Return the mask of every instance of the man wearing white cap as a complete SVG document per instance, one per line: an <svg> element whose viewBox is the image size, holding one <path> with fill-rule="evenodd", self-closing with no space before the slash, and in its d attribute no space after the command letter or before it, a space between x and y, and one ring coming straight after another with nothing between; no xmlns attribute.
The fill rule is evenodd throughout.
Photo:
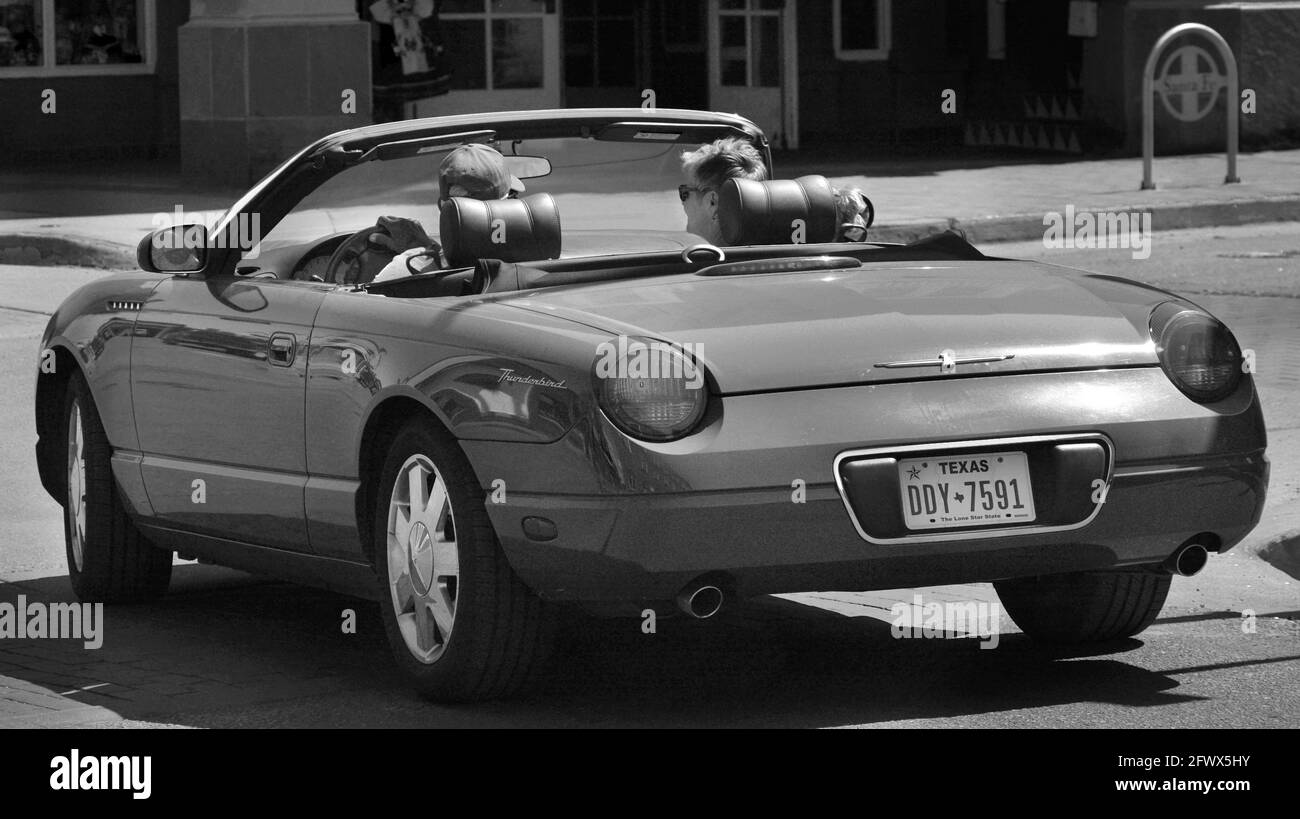
<svg viewBox="0 0 1300 819"><path fill-rule="evenodd" d="M463 197L485 200L514 198L525 190L523 183L509 172L502 155L486 144L474 143L461 146L447 154L439 168L439 208L452 197ZM428 235L418 221L398 217L381 217L377 224L378 229L370 238L370 243L398 254L375 278L376 282L409 275L408 259L417 256L438 256L433 251L442 249ZM440 258L426 269L439 269L442 265Z"/></svg>

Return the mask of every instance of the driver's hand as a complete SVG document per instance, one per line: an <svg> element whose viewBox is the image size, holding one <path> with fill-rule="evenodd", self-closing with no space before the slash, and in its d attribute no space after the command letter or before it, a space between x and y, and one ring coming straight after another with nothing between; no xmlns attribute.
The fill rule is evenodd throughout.
<svg viewBox="0 0 1300 819"><path fill-rule="evenodd" d="M412 249L429 247L433 242L419 222L401 217L389 217L385 216L378 219L376 231L370 235L369 242L374 246L397 253Z"/></svg>

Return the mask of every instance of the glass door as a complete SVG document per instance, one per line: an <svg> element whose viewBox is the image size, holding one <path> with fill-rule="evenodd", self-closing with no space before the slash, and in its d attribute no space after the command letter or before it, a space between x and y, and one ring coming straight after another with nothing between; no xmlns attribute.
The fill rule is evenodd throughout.
<svg viewBox="0 0 1300 819"><path fill-rule="evenodd" d="M710 108L737 113L752 120L762 128L772 144L793 147L797 145L797 65L793 58L795 50L795 0L709 0L710 67L709 73Z"/></svg>

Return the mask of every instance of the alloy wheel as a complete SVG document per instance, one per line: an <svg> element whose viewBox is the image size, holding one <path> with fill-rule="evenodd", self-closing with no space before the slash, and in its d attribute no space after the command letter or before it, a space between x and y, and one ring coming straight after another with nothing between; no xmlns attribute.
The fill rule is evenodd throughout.
<svg viewBox="0 0 1300 819"><path fill-rule="evenodd" d="M459 558L453 514L445 480L428 457L417 454L407 459L397 474L389 504L386 551L390 596L398 627L408 650L416 660L431 665L445 652L454 627L459 581Z"/></svg>
<svg viewBox="0 0 1300 819"><path fill-rule="evenodd" d="M84 546L86 530L86 475L85 440L80 402L74 402L69 417L67 460L67 496L66 513L68 517L72 558L77 571L84 570Z"/></svg>

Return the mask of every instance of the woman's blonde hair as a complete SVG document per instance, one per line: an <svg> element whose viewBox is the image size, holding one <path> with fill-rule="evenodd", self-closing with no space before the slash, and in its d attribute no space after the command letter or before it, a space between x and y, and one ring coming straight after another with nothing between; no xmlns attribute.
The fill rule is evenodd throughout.
<svg viewBox="0 0 1300 819"><path fill-rule="evenodd" d="M845 239L846 225L858 226L864 229L868 226L864 215L868 208L866 197L859 188L832 188L836 204L837 218L836 240L841 241Z"/></svg>
<svg viewBox="0 0 1300 819"><path fill-rule="evenodd" d="M681 155L684 172L702 189L718 190L730 177L763 181L767 178L767 170L761 153L748 141L734 137L727 137Z"/></svg>

